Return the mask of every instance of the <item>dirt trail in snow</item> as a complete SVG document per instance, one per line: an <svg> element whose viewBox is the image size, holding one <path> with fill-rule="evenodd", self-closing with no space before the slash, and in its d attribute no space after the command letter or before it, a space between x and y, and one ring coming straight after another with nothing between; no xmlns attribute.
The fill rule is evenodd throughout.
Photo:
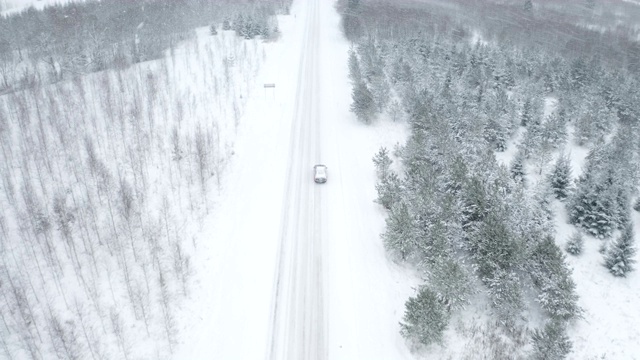
<svg viewBox="0 0 640 360"><path fill-rule="evenodd" d="M274 291L269 359L310 359L319 360L327 358L326 314L323 295L322 245L323 239L322 186L313 183L311 170L313 165L321 162L319 100L320 83L318 66L319 50L319 21L318 0L310 0L304 15L306 25L301 56L298 71L298 80L291 134L290 149L284 194L281 232Z"/></svg>

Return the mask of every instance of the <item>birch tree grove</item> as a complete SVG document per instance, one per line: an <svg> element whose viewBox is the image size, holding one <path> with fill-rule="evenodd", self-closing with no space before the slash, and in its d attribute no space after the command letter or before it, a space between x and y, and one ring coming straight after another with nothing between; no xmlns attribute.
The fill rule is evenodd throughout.
<svg viewBox="0 0 640 360"><path fill-rule="evenodd" d="M238 13L255 13L254 20L272 24L269 18L284 11L291 1L268 1L260 4L187 1L182 4L194 16L184 16L173 1L162 1L144 5L111 0L98 3L74 3L52 6L41 12L32 8L11 18L0 17L0 27L17 35L10 40L0 31L0 209L0 345L0 359L149 359L174 351L179 335L178 313L192 292L192 258L196 250L199 224L212 206L210 201L223 178L252 81L218 84L222 73L237 79L252 79L261 67L265 45L259 39L245 40L228 31L200 38L193 29L200 23L211 25ZM139 32L140 44L135 62L130 47L132 34L142 19L165 19L166 23L149 20ZM99 8L103 17L91 18L91 14ZM117 26L101 27L110 18ZM126 9L127 17L116 17ZM205 8L200 14L190 10Z"/></svg>

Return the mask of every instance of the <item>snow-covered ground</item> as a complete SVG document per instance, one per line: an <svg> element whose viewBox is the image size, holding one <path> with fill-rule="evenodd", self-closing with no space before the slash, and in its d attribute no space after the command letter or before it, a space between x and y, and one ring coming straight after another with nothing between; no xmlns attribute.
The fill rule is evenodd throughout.
<svg viewBox="0 0 640 360"><path fill-rule="evenodd" d="M384 122L368 127L359 123L349 111L350 91L347 74L347 53L349 45L340 33L339 18L331 1L295 1L290 16L280 17L281 39L274 46L260 78L241 124L234 157L215 208L205 222L197 243L203 244L193 262L198 280L192 297L194 302L178 317L183 335L176 358L256 359L260 358L397 359L412 357L398 331L405 303L417 282L410 272L397 267L387 260L380 238L384 225L384 213L375 202L375 174L371 158L381 145L390 148L406 136L402 125ZM314 185L311 167L318 161L329 167L329 182L323 185ZM275 88L261 89L265 83L275 83Z"/></svg>

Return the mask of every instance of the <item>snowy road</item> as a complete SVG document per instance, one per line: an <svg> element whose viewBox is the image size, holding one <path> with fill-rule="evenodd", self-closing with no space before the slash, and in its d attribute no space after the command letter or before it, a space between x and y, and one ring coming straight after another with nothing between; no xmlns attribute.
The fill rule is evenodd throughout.
<svg viewBox="0 0 640 360"><path fill-rule="evenodd" d="M194 261L197 277L194 298L198 300L181 315L184 341L175 359L266 359L270 360L367 359L410 359L411 355L398 332L405 300L411 295L416 281L386 258L380 237L384 227L384 211L375 204L375 173L371 159L380 146L392 147L406 136L402 127L387 122L366 126L358 122L350 112L351 94L347 62L349 44L342 36L334 0L295 0L290 15L279 18L283 37L275 42L259 78L255 79L254 89L259 89L250 96L240 130L233 160L215 209L202 230L202 244ZM312 168L317 163L328 165L328 183L320 185L313 183ZM276 83L275 91L261 89L264 83Z"/></svg>
<svg viewBox="0 0 640 360"><path fill-rule="evenodd" d="M270 359L313 359L318 360L327 358L326 339L326 314L324 294L323 249L323 229L326 225L322 211L323 187L312 182L311 165L322 162L319 102L320 96L318 63L319 57L319 21L318 0L310 0L307 5L303 46L298 71L298 80L290 142L290 147L283 201L282 226L274 286Z"/></svg>

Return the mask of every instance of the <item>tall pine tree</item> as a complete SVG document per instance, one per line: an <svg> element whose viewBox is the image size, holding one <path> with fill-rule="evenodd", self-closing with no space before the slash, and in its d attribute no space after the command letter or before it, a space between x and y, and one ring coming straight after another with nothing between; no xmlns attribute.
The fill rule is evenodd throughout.
<svg viewBox="0 0 640 360"><path fill-rule="evenodd" d="M635 262L634 256L636 252L635 245L633 226L630 221L625 227L620 236L617 240L607 252L605 259L605 265L614 276L625 277L629 272L633 270L633 265Z"/></svg>
<svg viewBox="0 0 640 360"><path fill-rule="evenodd" d="M355 113L358 119L359 120L365 123L371 123L375 114L376 106L371 92L366 84L363 80L355 82L352 92L352 98L353 102L351 105L351 111Z"/></svg>
<svg viewBox="0 0 640 360"><path fill-rule="evenodd" d="M563 200L566 199L571 189L572 182L571 175L572 170L569 157L563 153L558 159L555 164L554 168L549 176L549 181L555 195L557 199Z"/></svg>
<svg viewBox="0 0 640 360"><path fill-rule="evenodd" d="M425 286L421 288L416 296L409 299L406 303L405 315L401 324L401 332L404 337L424 345L428 345L442 340L443 333L448 324L449 319L449 315L444 305L440 302L436 293L432 290Z"/></svg>
<svg viewBox="0 0 640 360"><path fill-rule="evenodd" d="M537 360L563 360L571 352L572 344L566 333L566 326L564 321L560 320L550 320L541 331L539 328L535 330L532 336L532 340L533 350L532 359Z"/></svg>

